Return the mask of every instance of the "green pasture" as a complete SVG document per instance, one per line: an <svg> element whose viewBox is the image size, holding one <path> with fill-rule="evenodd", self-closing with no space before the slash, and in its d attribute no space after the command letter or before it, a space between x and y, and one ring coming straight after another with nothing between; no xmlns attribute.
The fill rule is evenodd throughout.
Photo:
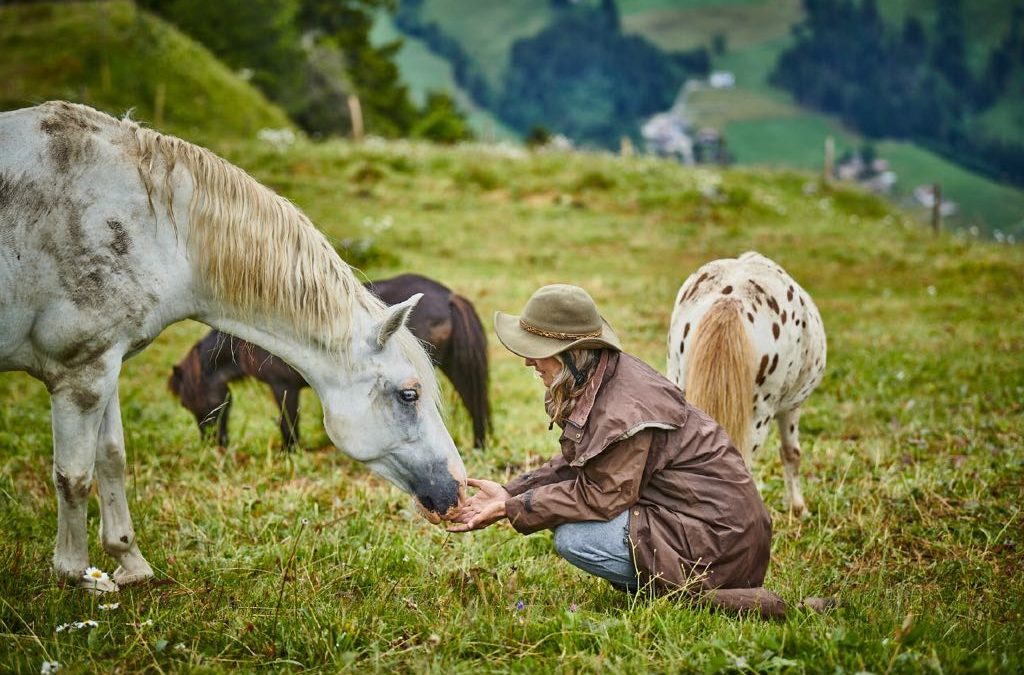
<svg viewBox="0 0 1024 675"><path fill-rule="evenodd" d="M898 177L894 198L906 204L910 212L923 219L931 214L911 201L911 193L917 185L939 183L946 198L953 199L959 207L958 214L948 219L948 227L964 229L975 227L983 234L990 235L997 230L1005 234L1012 234L1019 240L1024 234L1024 191L981 177L912 144L898 141L881 141L874 144L878 156L887 160ZM825 137L832 135L837 158L847 151L857 151L865 144L862 138L823 115L808 114L759 119L728 119L729 107L720 103L744 96L739 90L722 93L718 102L697 96L695 108L714 120L714 113L721 110L729 151L738 164L780 165L820 172L823 163Z"/></svg>
<svg viewBox="0 0 1024 675"><path fill-rule="evenodd" d="M623 29L627 32L640 34L665 50L674 51L698 48L702 46L710 48L713 37L718 34L725 35L728 50L741 50L788 36L791 25L799 21L802 16L801 0L737 0L730 2L693 1L680 3L654 0L621 3Z"/></svg>
<svg viewBox="0 0 1024 675"><path fill-rule="evenodd" d="M120 390L129 459L128 492L140 544L157 573L155 581L100 598L57 582L48 569L55 529L48 401L45 387L21 373L0 373L0 671L38 674L43 661L58 660L64 672L318 672L909 673L1014 672L1024 668L1024 530L1020 508L1024 492L1024 324L1024 250L945 233L935 237L906 213L857 191L819 187L812 172L687 169L666 161L583 154L525 153L474 145L445 149L401 142L298 144L285 152L249 140L217 143L221 153L298 204L332 239L362 239L361 273L371 278L410 270L438 278L473 301L489 330L495 430L487 450L473 451L468 418L445 387L447 421L472 475L505 480L557 452L557 434L547 430L540 383L494 339L489 320L495 309L518 311L537 285L574 282L589 289L629 350L664 371L666 332L676 289L702 262L755 249L777 260L808 290L820 308L830 341L826 379L805 405L802 427L808 519L792 520L782 509L783 482L775 435L755 460L754 473L774 520L773 560L766 583L793 605L789 618L777 623L712 614L671 599L630 599L555 556L548 532L523 538L503 524L478 533L452 536L416 517L407 498L329 445L312 392L302 395L302 451L282 454L269 392L253 383L234 386L233 441L225 451L200 442L191 417L166 391L167 374L206 328L190 322L175 325L123 368ZM822 616L796 607L805 595L835 596L842 606ZM90 505L92 563L112 571L96 540L98 508ZM56 632L61 624L88 619L98 627Z"/></svg>
<svg viewBox="0 0 1024 675"><path fill-rule="evenodd" d="M903 142L887 141L876 145L879 155L888 159L900 178L899 191L901 196L906 196L918 185L938 182L944 191L957 202L960 212L952 220L953 225L959 227L977 227L983 232L989 235L998 230L1005 234L1013 234L1019 242L1024 238L1024 191L983 178L912 144Z"/></svg>

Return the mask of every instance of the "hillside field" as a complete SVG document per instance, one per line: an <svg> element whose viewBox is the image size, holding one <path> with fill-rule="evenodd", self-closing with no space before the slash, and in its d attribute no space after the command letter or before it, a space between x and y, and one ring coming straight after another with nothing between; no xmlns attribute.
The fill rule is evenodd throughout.
<svg viewBox="0 0 1024 675"><path fill-rule="evenodd" d="M131 109L133 118L191 138L254 137L260 129L293 127L285 113L215 58L210 52L167 23L123 0L114 2L74 3L0 4L0 110L16 109L58 98L88 104L119 116Z"/></svg>
<svg viewBox="0 0 1024 675"><path fill-rule="evenodd" d="M838 148L858 150L865 140L831 116L798 106L789 93L769 85L768 78L780 53L789 45L792 26L804 16L800 0L618 0L623 31L642 36L667 51L709 47L716 33L725 36L726 52L712 55L713 69L734 72L737 84L732 90L703 90L685 98L695 126L717 128L725 133L731 152L738 164L801 169L820 168L824 135L834 135ZM904 202L917 185L942 182L945 196L958 203L960 214L946 222L950 228L976 229L988 237L998 231L1024 241L1024 190L972 173L936 154L903 141L876 141L880 153L900 176L894 200ZM493 86L500 86L512 43L540 32L551 16L547 3L540 0L510 4L499 0L478 0L468 12L455 0L435 0L423 6L423 18L435 22L467 51ZM399 62L404 78L414 90L445 83L444 89L455 93L483 138L509 137L483 114L454 83L444 61L426 51L422 44L412 39ZM1012 5L998 0L963 3L972 65L980 70L990 48L1002 38ZM997 137L1017 139L1024 129L1017 94L979 118ZM907 14L919 15L929 31L935 20L935 0L896 0L878 5L889 24L899 26ZM1024 92L1018 83L1014 91Z"/></svg>
<svg viewBox="0 0 1024 675"><path fill-rule="evenodd" d="M129 459L128 494L141 547L158 579L102 599L56 583L49 570L56 520L46 388L22 373L0 373L0 671L38 674L42 661L57 660L65 672L692 672L893 673L1012 672L1024 669L1024 532L1020 508L1024 494L1024 324L1024 250L950 234L934 236L905 213L860 192L819 187L812 172L686 169L669 162L595 154L533 154L484 146L441 148L401 142L298 144L284 151L252 141L224 140L215 149L298 204L333 240L361 239L363 273L371 278L412 270L439 279L474 302L489 331L495 430L487 450L471 450L469 421L446 386L446 415L471 475L504 480L557 453L557 432L548 432L541 384L495 340L489 321L495 310L518 312L539 284L568 281L588 288L628 349L664 372L667 325L677 289L689 273L706 261L757 249L783 265L817 301L829 337L826 378L804 407L802 434L808 519L794 521L782 509L783 482L776 433L755 458L754 472L774 521L773 560L766 583L794 606L788 619L778 623L713 614L671 600L632 599L572 567L553 553L550 532L521 537L504 524L464 536L449 535L415 516L406 497L330 446L320 424L317 399L307 389L302 398L303 451L282 454L271 399L256 383L235 385L231 447L223 451L199 441L193 420L165 389L170 368L207 329L196 323L178 323L123 368L120 390ZM807 595L835 596L842 606L822 616L795 607ZM97 505L90 503L91 563L112 571L96 540ZM57 632L58 625L89 619L98 626Z"/></svg>

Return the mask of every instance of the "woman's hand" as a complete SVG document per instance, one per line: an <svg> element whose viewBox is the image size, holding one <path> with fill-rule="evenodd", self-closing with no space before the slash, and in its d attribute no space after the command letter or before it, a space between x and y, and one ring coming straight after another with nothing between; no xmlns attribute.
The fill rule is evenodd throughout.
<svg viewBox="0 0 1024 675"><path fill-rule="evenodd" d="M477 492L460 507L456 514L452 524L447 527L448 532L465 532L484 528L506 517L505 502L511 497L501 484L488 480L468 479L467 484L472 487L477 488Z"/></svg>

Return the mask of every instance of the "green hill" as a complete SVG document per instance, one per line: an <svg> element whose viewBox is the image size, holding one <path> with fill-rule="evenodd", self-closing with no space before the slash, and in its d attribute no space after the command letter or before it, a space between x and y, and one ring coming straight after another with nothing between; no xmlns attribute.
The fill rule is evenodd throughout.
<svg viewBox="0 0 1024 675"><path fill-rule="evenodd" d="M705 90L692 93L686 101L697 125L714 127L725 133L731 153L739 163L807 169L821 167L824 136L833 135L840 149L857 150L865 140L830 116L799 107L788 93L770 86L767 79L779 54L789 43L791 26L804 16L800 0L619 0L623 30L643 36L666 50L681 50L710 45L715 34L725 36L726 52L712 55L713 68L735 73L737 86L730 90ZM877 147L899 176L896 199L904 199L917 185L943 182L945 196L957 202L960 214L948 220L951 227L977 227L984 232L999 230L1024 241L1024 190L977 175L933 153L904 142L878 142ZM539 0L515 3L486 0L473 3L472 11L457 6L457 0L438 0L423 4L423 17L440 25L479 65L492 85L499 85L513 41L538 33L551 17L550 3ZM1012 4L993 0L964 3L971 60L979 67L987 50L1002 37ZM999 104L980 119L998 137L1017 139L1022 132L1020 107L1016 98ZM897 26L909 12L922 17L927 25L934 21L936 0L904 0L878 3L886 19ZM412 83L424 77L419 61L402 65L404 77Z"/></svg>
<svg viewBox="0 0 1024 675"><path fill-rule="evenodd" d="M1024 303L1024 250L949 234L936 237L902 211L857 191L816 187L813 174L759 169L687 169L668 161L586 154L516 152L487 146L439 147L415 143L299 143L284 151L237 138L217 145L227 157L299 205L329 236L360 239L384 254L363 270L371 279L401 271L427 273L472 300L482 317L519 309L539 284L572 281L589 289L629 350L664 371L667 325L679 284L704 261L756 249L778 261L809 291L820 309L830 342L825 379L803 408L801 440L809 519L790 519L782 507L783 484L776 431L754 459L754 472L773 518L772 564L766 582L793 606L791 619L778 623L733 618L668 599L630 599L557 558L548 532L522 538L503 524L469 535L449 535L416 519L406 497L330 447L321 425L318 400L307 390L302 393L302 435L309 449L285 455L279 448L276 411L262 384L234 384L231 446L223 451L199 442L194 420L164 388L170 369L207 328L193 323L176 324L123 368L120 389L129 464L129 497L140 544L159 580L102 599L56 585L48 570L57 514L50 464L50 413L45 387L22 373L0 373L0 664L0 671L37 672L43 660L58 660L68 672L532 672L783 672L830 673L1019 672L1024 665L1020 610L1024 597L1020 528L1024 478L1024 326L1016 309ZM539 381L496 341L487 319L495 432L486 451L472 451L469 423L447 388L449 424L472 476L501 480L558 453L558 431L549 431ZM796 608L806 595L835 595L843 605L823 617ZM95 538L95 501L90 506L92 564L111 570ZM96 629L55 631L62 623L96 619Z"/></svg>
<svg viewBox="0 0 1024 675"><path fill-rule="evenodd" d="M134 119L192 139L208 139L232 136L253 137L261 127L279 128L292 126L285 114L203 48L168 24L126 1L0 5L0 109L21 108L54 98L82 102L118 115L132 108Z"/></svg>

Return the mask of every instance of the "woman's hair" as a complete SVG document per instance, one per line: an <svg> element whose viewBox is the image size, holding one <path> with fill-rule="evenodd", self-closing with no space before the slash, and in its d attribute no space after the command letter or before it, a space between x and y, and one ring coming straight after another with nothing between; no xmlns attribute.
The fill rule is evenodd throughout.
<svg viewBox="0 0 1024 675"><path fill-rule="evenodd" d="M553 423L561 424L571 414L578 398L583 392L599 361L603 349L573 349L558 354L557 358L563 363L563 367L548 389L548 395L545 402L547 411Z"/></svg>

